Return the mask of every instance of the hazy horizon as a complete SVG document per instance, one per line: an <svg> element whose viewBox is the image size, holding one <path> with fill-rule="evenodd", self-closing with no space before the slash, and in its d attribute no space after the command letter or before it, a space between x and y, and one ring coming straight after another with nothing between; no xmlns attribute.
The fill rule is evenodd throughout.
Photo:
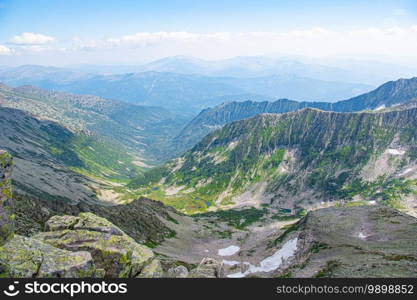
<svg viewBox="0 0 417 300"><path fill-rule="evenodd" d="M267 0L261 1L246 1L244 6L237 1L201 3L185 0L168 3L161 1L107 1L104 6L101 1L56 1L40 0L32 3L20 0L0 0L0 65L12 66L30 64L58 66L75 65L139 65L163 58L181 55L194 57L206 60L217 60L240 56L290 56L335 65L334 61L342 59L373 60L405 66L417 67L417 4L413 1L337 1L298 1L294 3Z"/></svg>

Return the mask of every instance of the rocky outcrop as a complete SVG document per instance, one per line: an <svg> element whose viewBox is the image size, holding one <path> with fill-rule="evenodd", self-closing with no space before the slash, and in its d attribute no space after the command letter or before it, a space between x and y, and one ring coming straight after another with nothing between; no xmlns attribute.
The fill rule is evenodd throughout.
<svg viewBox="0 0 417 300"><path fill-rule="evenodd" d="M14 216L12 210L12 202L11 179L10 179L12 168L12 157L6 152L0 149L0 246L4 245L13 235L14 227Z"/></svg>
<svg viewBox="0 0 417 300"><path fill-rule="evenodd" d="M138 278L159 278L163 277L163 270L160 261L156 259L154 259L149 264L145 266L137 277Z"/></svg>
<svg viewBox="0 0 417 300"><path fill-rule="evenodd" d="M417 241L415 233L417 229L416 219L388 207L374 205L376 206L361 206L345 208L337 207L317 210L309 213L299 222L291 227L276 240L280 242L298 236L296 256L288 262L289 267L285 271L273 276L300 277L360 277L364 278L375 277L417 277Z"/></svg>
<svg viewBox="0 0 417 300"><path fill-rule="evenodd" d="M82 212L90 212L109 221L140 244L156 245L171 237L175 236L175 232L169 225L176 220L180 220L179 213L174 209L163 204L163 203L142 197L127 204L110 206L102 205L90 205L85 203L81 203L74 205L66 203L57 199L46 199L31 197L24 195L15 195L14 210L16 216L16 233L27 236L30 236L44 230L44 225L53 215L71 215L76 216Z"/></svg>
<svg viewBox="0 0 417 300"><path fill-rule="evenodd" d="M0 273L2 277L21 278L48 278L52 277L59 278L71 278L94 277L100 277L100 274L95 267L90 253L84 251L72 252L60 249L34 239L16 235L7 244L0 248Z"/></svg>
<svg viewBox="0 0 417 300"><path fill-rule="evenodd" d="M190 271L188 275L188 278L222 278L224 277L224 273L223 264L212 258L204 258L197 267L197 268Z"/></svg>
<svg viewBox="0 0 417 300"><path fill-rule="evenodd" d="M166 274L167 279L168 278L187 278L189 274L188 269L184 266L180 265L180 266L169 268Z"/></svg>
<svg viewBox="0 0 417 300"><path fill-rule="evenodd" d="M81 213L77 216L53 216L46 224L46 228L47 232L37 234L33 238L58 248L73 252L86 251L90 253L96 268L104 270L106 277L162 277L162 268L151 249L137 243L120 229L105 219L97 216L91 213Z"/></svg>
<svg viewBox="0 0 417 300"><path fill-rule="evenodd" d="M130 277L153 278L163 277L163 272L161 264L150 248L139 244L110 222L91 213L82 213L78 216L54 216L45 225L47 232L40 233L30 238L17 235L0 248L0 276L18 278L39 278L54 277L59 278L110 277L114 278L119 277L126 278Z"/></svg>

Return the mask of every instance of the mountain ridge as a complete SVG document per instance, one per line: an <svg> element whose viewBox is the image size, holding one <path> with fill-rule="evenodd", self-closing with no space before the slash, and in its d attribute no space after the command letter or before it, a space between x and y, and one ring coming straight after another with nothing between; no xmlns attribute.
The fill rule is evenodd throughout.
<svg viewBox="0 0 417 300"><path fill-rule="evenodd" d="M136 187L142 187L142 191L163 201L165 197L169 203L180 205L187 198L190 211L194 205L203 210L213 206L222 207L248 204L272 204L292 208L312 205L315 201L349 199L358 194L359 185L363 190L373 189L373 185L390 187L393 183L399 185L415 172L416 149L415 145L417 112L416 108L386 112L362 112L348 113L323 111L312 108L306 108L298 111L281 114L259 114L251 118L233 122L211 133L184 155L153 171L153 176L145 174L146 181L140 180L136 182ZM395 202L396 198L380 194L382 201ZM411 170L405 177L398 175L405 170L407 165ZM412 179L409 183L412 190L415 183ZM380 170L384 164L387 170ZM148 188L154 186L157 191ZM130 185L135 186L135 180Z"/></svg>
<svg viewBox="0 0 417 300"><path fill-rule="evenodd" d="M194 113L211 105L216 105L220 102L210 102L210 99L228 96L234 97L243 94L251 94L263 96L267 99L271 97L285 97L308 100L312 99L333 101L335 99L345 98L371 89L373 86L361 84L321 80L298 75L275 74L267 76L252 78L241 78L222 76L213 77L196 74L192 75L175 73L150 71L138 73L114 74L106 75L78 73L70 70L53 69L52 74L48 67L44 72L41 66L37 66L34 71L28 73L22 72L17 67L15 75L12 69L0 72L0 81L13 86L30 84L47 89L70 92L80 94L91 94L102 97L143 105L160 106L184 113Z"/></svg>
<svg viewBox="0 0 417 300"><path fill-rule="evenodd" d="M198 141L211 131L233 121L244 119L263 112L276 113L284 113L310 107L328 111L350 112L366 110L381 109L406 102L417 97L417 77L409 79L400 79L396 81L387 82L371 92L348 99L333 103L323 102L302 102L286 99L281 99L271 102L266 101L260 102L249 101L224 103L218 106L212 108L208 108L202 111L182 129L181 133L171 141L179 148L178 155L183 151L189 149Z"/></svg>

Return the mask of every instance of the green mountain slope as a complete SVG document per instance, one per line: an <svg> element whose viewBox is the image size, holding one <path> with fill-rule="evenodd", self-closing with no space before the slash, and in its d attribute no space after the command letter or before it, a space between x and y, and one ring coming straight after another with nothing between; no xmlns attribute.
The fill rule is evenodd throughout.
<svg viewBox="0 0 417 300"><path fill-rule="evenodd" d="M13 188L15 192L27 194L45 199L56 199L72 203L85 202L89 203L96 202L100 199L106 200L97 193L106 186L102 182L94 180L81 174L107 174L112 179L126 178L125 169L119 166L118 161L129 163L130 157L119 153L116 148L112 148L108 144L104 145L94 137L74 133L54 122L39 120L20 110L0 107L0 144L2 148L9 151L14 157Z"/></svg>
<svg viewBox="0 0 417 300"><path fill-rule="evenodd" d="M141 191L187 212L206 210L209 206L224 207L250 205L271 204L275 206L300 209L325 201L345 199L375 199L394 206L403 205L398 202L400 195L412 195L410 201L415 204L417 141L417 108L390 112L348 113L328 112L310 109L284 114L262 114L252 118L231 123L207 136L190 151L162 167L151 171L131 182L130 187L139 187Z"/></svg>
<svg viewBox="0 0 417 300"><path fill-rule="evenodd" d="M164 158L166 149L162 146L171 138L176 135L187 119L181 116L177 116L162 108L139 106L88 95L79 95L48 91L29 86L25 86L17 88L11 88L0 84L0 106L20 109L31 113L39 118L54 121L74 132L94 135L104 143L110 143L120 148L120 152L127 152L138 166L143 166L154 163ZM133 171L137 167L126 166Z"/></svg>

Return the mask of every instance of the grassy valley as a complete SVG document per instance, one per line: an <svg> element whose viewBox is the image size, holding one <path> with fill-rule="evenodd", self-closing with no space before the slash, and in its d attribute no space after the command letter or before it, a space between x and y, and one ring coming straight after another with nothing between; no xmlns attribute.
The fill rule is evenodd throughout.
<svg viewBox="0 0 417 300"><path fill-rule="evenodd" d="M11 88L3 85L0 89L0 102L3 107L9 107L24 110L39 118L53 121L73 132L76 137L71 140L74 145L72 150L77 152L89 166L89 170L92 175L100 177L120 179L129 179L140 173L142 168L156 163L166 155L163 145L173 136L177 133L177 129L187 119L180 117L176 117L166 110L153 107L143 107L105 99L94 96L69 94L47 91L28 86L17 88ZM55 155L65 158L65 153L59 147L51 148ZM81 170L78 165L73 165L77 170ZM93 160L102 160L98 164ZM58 144L61 137L57 137Z"/></svg>

